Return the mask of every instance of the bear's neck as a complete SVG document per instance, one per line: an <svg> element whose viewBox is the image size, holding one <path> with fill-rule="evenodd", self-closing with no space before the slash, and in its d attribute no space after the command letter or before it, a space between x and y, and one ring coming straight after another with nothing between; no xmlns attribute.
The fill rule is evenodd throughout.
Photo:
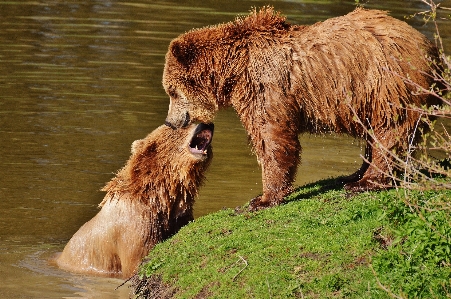
<svg viewBox="0 0 451 299"><path fill-rule="evenodd" d="M102 206L106 200L118 200L137 201L150 207L155 215L158 215L159 221L169 221L169 223L186 223L185 219L192 220L192 209L197 191L204 177L202 174L202 169L197 170L192 170L184 176L181 171L177 175L170 173L161 174L156 178L152 179L150 175L144 176L145 175L132 176L123 168L102 190L108 192L100 206Z"/></svg>

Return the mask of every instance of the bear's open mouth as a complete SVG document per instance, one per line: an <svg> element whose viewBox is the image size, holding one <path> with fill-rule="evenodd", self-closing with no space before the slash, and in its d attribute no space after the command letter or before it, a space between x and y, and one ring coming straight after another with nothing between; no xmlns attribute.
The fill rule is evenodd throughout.
<svg viewBox="0 0 451 299"><path fill-rule="evenodd" d="M214 125L212 124L206 124L202 123L198 125L197 125L192 138L189 145L190 152L194 154L199 154L206 155L208 147L211 143L213 136L214 129Z"/></svg>

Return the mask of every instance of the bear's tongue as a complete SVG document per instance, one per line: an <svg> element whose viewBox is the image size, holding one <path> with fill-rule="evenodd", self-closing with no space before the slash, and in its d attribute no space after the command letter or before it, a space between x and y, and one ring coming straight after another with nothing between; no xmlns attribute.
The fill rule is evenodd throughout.
<svg viewBox="0 0 451 299"><path fill-rule="evenodd" d="M212 140L213 134L213 130L214 128L212 124L206 125L208 124L201 124L196 127L193 138L191 140L190 145L190 149L191 153L195 154L199 154L206 155L207 153L207 148L210 144Z"/></svg>

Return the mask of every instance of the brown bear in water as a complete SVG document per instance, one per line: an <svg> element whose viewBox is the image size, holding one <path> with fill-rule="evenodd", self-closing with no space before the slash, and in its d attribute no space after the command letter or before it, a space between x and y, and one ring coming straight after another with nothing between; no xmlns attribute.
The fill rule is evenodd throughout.
<svg viewBox="0 0 451 299"><path fill-rule="evenodd" d="M438 54L435 46L416 30L404 22L388 16L385 11L358 9L344 16L334 18L308 26L291 25L271 8L266 7L234 22L193 30L181 35L172 41L167 52L162 84L170 98L170 104L166 124L174 128L183 127L194 121L211 122L219 109L233 105L247 132L262 169L263 195L252 200L249 208L254 210L280 204L285 196L291 192L301 150L298 134L306 132L316 133L327 132L346 133L358 138L367 139L366 155L371 164L364 162L360 170L345 179L345 188L353 191L374 190L390 183L385 173L393 164L392 158L386 156L367 134L368 130L372 130L378 142L389 151L405 152L421 114L409 107L436 104L436 99L423 94L416 94L417 88L402 78L408 77L421 87L428 88L433 82L431 74L436 71L430 67L428 57L435 59ZM356 121L356 116L365 124L365 128Z"/></svg>
<svg viewBox="0 0 451 299"><path fill-rule="evenodd" d="M132 275L143 258L155 244L173 235L183 226L193 219L193 203L199 186L204 178L204 173L212 158L212 150L210 145L213 135L213 125L199 124L175 131L164 125L158 128L143 139L135 141L132 146L132 154L125 166L117 174L102 190L107 192L98 214L79 229L70 240L56 261L59 267L67 271L105 276L126 278Z"/></svg>

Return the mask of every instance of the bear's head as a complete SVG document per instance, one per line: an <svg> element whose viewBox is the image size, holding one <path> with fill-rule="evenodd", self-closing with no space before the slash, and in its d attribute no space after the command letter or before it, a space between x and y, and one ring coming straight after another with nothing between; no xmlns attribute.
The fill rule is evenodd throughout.
<svg viewBox="0 0 451 299"><path fill-rule="evenodd" d="M193 122L200 122L207 123L212 122L216 112L219 108L214 90L214 76L208 73L212 70L212 66L208 66L208 57L203 56L203 46L188 36L181 36L171 42L166 58L163 76L163 85L170 98L170 102L166 124L174 129L184 127Z"/></svg>
<svg viewBox="0 0 451 299"><path fill-rule="evenodd" d="M163 204L168 204L180 201L192 201L197 194L197 190L204 178L204 174L212 159L212 150L211 143L215 125L202 123L197 125L193 124L178 130L174 130L165 125L160 126L143 139L133 142L131 150L132 154L124 167L120 170L115 178L107 184L103 190L112 193L129 193L134 198L150 204L156 203Z"/></svg>
<svg viewBox="0 0 451 299"><path fill-rule="evenodd" d="M212 122L217 111L221 108L233 105L249 97L249 93L259 88L252 85L248 71L250 47L268 46L265 38L273 39L274 34L281 34L289 28L289 24L285 23L285 18L274 12L273 7L264 7L259 11L254 9L249 16L238 18L233 22L191 30L179 36L171 42L167 53L163 76L163 85L170 98L170 102L166 124L174 128L184 127L192 122ZM273 57L260 56L261 63Z"/></svg>

